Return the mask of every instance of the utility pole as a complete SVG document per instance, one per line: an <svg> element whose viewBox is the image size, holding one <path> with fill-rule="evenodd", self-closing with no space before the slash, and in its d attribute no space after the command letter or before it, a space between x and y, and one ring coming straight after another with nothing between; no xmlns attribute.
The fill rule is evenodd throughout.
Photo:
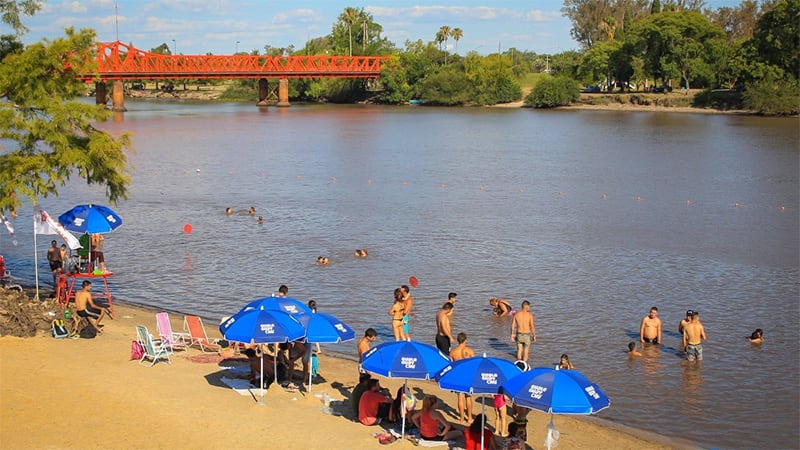
<svg viewBox="0 0 800 450"><path fill-rule="evenodd" d="M177 55L177 48L176 39L172 39L173 45L173 54L176 55Z"/></svg>

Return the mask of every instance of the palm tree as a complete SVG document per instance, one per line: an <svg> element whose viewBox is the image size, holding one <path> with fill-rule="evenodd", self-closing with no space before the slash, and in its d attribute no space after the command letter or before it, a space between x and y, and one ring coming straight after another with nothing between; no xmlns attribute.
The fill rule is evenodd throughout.
<svg viewBox="0 0 800 450"><path fill-rule="evenodd" d="M435 41L439 47L440 51L442 50L442 45L441 47L442 41L443 43L445 39L441 31L437 31L435 37Z"/></svg>
<svg viewBox="0 0 800 450"><path fill-rule="evenodd" d="M440 31L439 31L442 35L444 39L445 47L444 45L445 57L445 66L447 63L447 46L448 38L450 37L451 33L451 28L445 25L440 27Z"/></svg>
<svg viewBox="0 0 800 450"><path fill-rule="evenodd" d="M459 40L463 37L463 31L459 28L457 27L452 30L451 34L455 42L455 53L457 53L457 44Z"/></svg>
<svg viewBox="0 0 800 450"><path fill-rule="evenodd" d="M344 10L342 15L343 19L348 26L349 50L349 56L352 56L352 28L354 24L358 21L359 17L359 10L355 8L351 7L346 7Z"/></svg>

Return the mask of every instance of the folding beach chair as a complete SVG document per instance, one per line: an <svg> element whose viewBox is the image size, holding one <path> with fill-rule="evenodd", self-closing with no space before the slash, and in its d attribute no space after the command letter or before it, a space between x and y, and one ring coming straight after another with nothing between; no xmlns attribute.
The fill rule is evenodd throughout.
<svg viewBox="0 0 800 450"><path fill-rule="evenodd" d="M155 341L145 326L136 326L137 334L137 339L142 345L145 351L140 360L140 364L144 364L146 359L150 357L151 361L150 368L160 359L166 359L169 364L171 364L171 350L160 341Z"/></svg>
<svg viewBox="0 0 800 450"><path fill-rule="evenodd" d="M156 316L157 331L161 338L161 342L171 350L186 350L191 343L191 336L187 333L172 332L171 323L167 312L158 312Z"/></svg>
<svg viewBox="0 0 800 450"><path fill-rule="evenodd" d="M184 329L189 331L191 339L190 346L199 346L200 350L204 352L208 351L217 352L222 348L216 343L209 340L206 334L201 318L197 316L192 316L186 315L184 322Z"/></svg>

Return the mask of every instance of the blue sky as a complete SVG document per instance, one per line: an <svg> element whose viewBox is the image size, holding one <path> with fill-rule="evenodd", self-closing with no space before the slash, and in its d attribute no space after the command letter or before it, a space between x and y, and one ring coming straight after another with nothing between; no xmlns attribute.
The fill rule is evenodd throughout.
<svg viewBox="0 0 800 450"><path fill-rule="evenodd" d="M543 53L555 53L579 47L569 35L570 21L561 16L562 0L504 0L461 1L439 0L403 1L370 0L365 2L325 0L47 0L42 11L24 21L31 31L21 39L26 43L61 36L65 27L94 28L100 41L116 41L118 21L119 40L145 50L167 43L182 54L231 54L237 51L263 50L264 45L302 48L307 39L328 34L340 13L346 6L363 7L383 26L383 35L401 47L407 39L431 41L441 25L463 29L463 37L458 43L458 53L463 54L471 50L486 54L513 47ZM706 6L712 8L736 5L736 0L706 0ZM9 33L8 27L0 25L0 33ZM449 44L451 51L455 51L452 39Z"/></svg>

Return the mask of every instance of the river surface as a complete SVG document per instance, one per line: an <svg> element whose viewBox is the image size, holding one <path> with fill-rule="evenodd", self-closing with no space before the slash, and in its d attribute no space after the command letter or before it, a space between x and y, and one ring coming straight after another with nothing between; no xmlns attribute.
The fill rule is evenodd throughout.
<svg viewBox="0 0 800 450"><path fill-rule="evenodd" d="M259 109L251 105L129 101L124 119L102 125L113 132L132 131L135 144L130 198L116 206L125 225L106 237L105 252L116 299L200 315L215 321L238 310L246 301L274 293L280 284L288 284L291 297L318 302L320 311L336 314L361 334L368 326L378 329L380 342L392 339L388 314L393 290L413 275L419 278L410 336L433 344L435 316L450 291L459 293L453 320L455 333L465 331L476 351L512 359L508 318L493 318L487 302L490 296L507 297L516 308L522 300L531 300L539 338L532 351L532 366L551 365L563 352L610 396L613 405L599 417L718 448L798 448L798 430L799 250L798 120L676 113L355 106L305 106ZM0 247L16 277L33 282L32 236L28 212L16 219L16 247L3 231ZM699 310L708 335L703 363L691 366L680 357L677 325L687 309ZM631 360L624 354L628 341L637 340L640 320L654 304L664 322L664 346L644 348L644 357ZM105 203L102 190L75 179L55 198L42 199L42 206L55 217L77 203ZM41 237L38 249L43 286L50 291L45 256L50 236ZM759 348L745 339L756 328L764 328L766 342ZM327 347L352 355L354 342ZM251 205L265 218L262 225L246 212ZM368 259L353 258L355 248L368 248ZM314 264L320 254L331 258L329 267Z"/></svg>

